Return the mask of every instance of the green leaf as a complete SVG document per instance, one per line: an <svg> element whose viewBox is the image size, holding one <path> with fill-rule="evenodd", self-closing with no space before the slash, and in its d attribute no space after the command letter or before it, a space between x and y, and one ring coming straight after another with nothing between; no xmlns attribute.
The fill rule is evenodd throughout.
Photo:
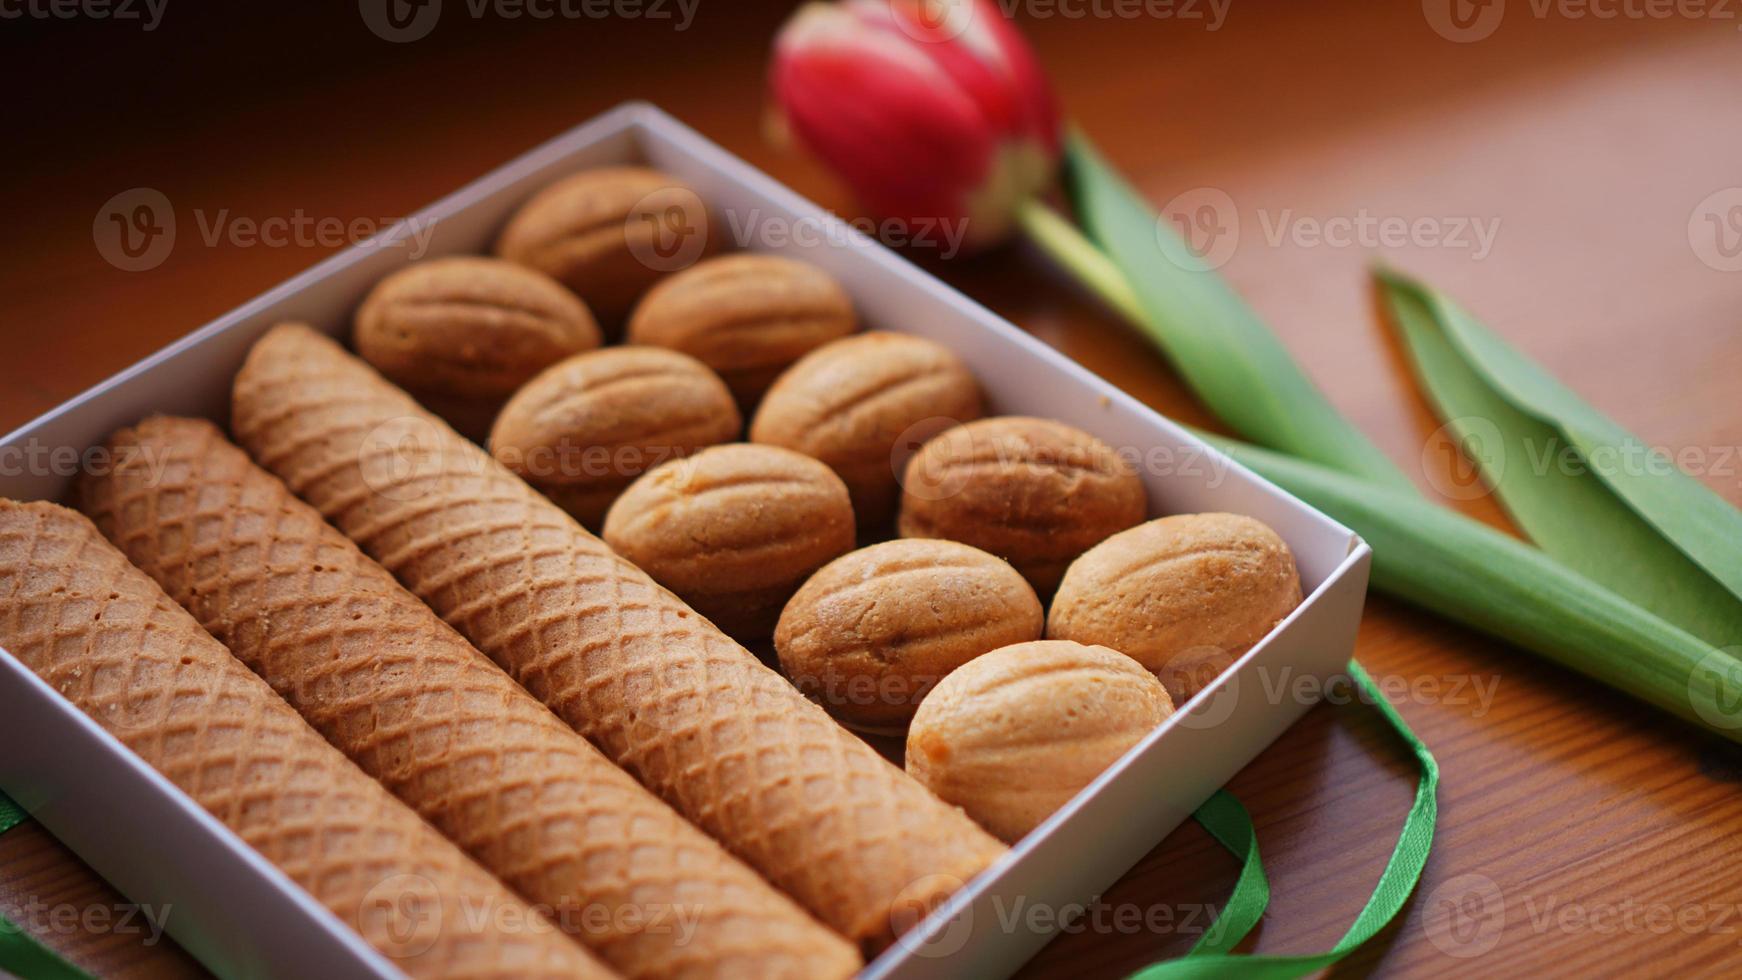
<svg viewBox="0 0 1742 980"><path fill-rule="evenodd" d="M1105 251L1132 286L1144 316L1138 325L1162 348L1200 399L1224 422L1249 439L1401 490L1411 485L1401 471L1321 394L1258 316L1160 220L1143 199L1103 162L1086 138L1074 133L1066 149L1072 199L1088 234Z"/></svg>
<svg viewBox="0 0 1742 980"><path fill-rule="evenodd" d="M1577 455L1592 478L1611 493L1613 504L1585 504L1588 494L1567 506L1593 506L1592 513L1619 526L1612 532L1596 525L1583 528L1587 542L1574 541L1573 528L1545 513L1545 501L1528 499L1548 486L1566 487L1567 482L1499 480L1499 496L1526 531L1553 555L1594 572L1603 539L1611 540L1604 579L1630 575L1637 580L1630 589L1612 580L1610 585L1703 635L1723 643L1742 642L1742 610L1742 513L1670 460L1581 399L1542 368L1512 348L1448 298L1425 285L1388 271L1378 274L1396 310L1407 310L1416 335L1434 328L1443 335L1441 356L1431 365L1416 357L1424 381L1434 390L1433 368L1455 356L1495 397L1510 406L1514 418L1535 421L1534 436L1560 436ZM1728 600L1655 551L1633 551L1641 525L1648 527L1722 588ZM1707 617L1689 617L1679 606L1701 603L1717 606ZM1682 604L1664 594L1680 589L1689 592ZM1647 580L1673 572L1674 580L1658 583ZM1631 519L1620 517L1619 510L1630 511ZM1649 555L1645 565L1635 555Z"/></svg>
<svg viewBox="0 0 1742 980"><path fill-rule="evenodd" d="M1240 462L1351 528L1371 545L1374 554L1372 584L1381 591L1506 640L1673 713L1733 741L1742 741L1742 662L1549 558L1544 552L1484 524L1424 500L1416 494L1391 490L1322 466L1200 432Z"/></svg>
<svg viewBox="0 0 1742 980"><path fill-rule="evenodd" d="M1381 275L1382 288L1421 384L1462 450L1474 462L1510 516L1538 546L1561 563L1714 645L1742 643L1742 602L1636 512L1597 476L1577 448L1554 426L1510 401L1443 331L1436 310L1422 288L1393 276Z"/></svg>

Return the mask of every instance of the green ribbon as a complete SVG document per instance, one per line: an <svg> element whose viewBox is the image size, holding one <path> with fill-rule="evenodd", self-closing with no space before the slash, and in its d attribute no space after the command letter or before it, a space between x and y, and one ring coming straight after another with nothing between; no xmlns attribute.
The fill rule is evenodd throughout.
<svg viewBox="0 0 1742 980"><path fill-rule="evenodd" d="M1185 957L1148 966L1132 975L1128 980L1180 980L1184 978L1258 977L1273 980L1298 977L1334 964L1378 934L1404 906L1421 875L1430 851L1436 823L1439 768L1431 752L1378 690L1365 670L1351 659L1347 671L1414 754L1422 771L1416 795L1393 853L1368 902L1344 936L1328 952L1300 955L1241 955L1228 952L1256 925L1269 901L1269 888L1259 861L1255 832L1245 807L1223 789L1193 815L1222 844L1244 860L1244 867L1222 914Z"/></svg>
<svg viewBox="0 0 1742 980"><path fill-rule="evenodd" d="M63 959L4 916L0 914L0 972L28 980L93 980L88 974ZM26 811L4 793L0 793L0 834L7 832L28 818Z"/></svg>
<svg viewBox="0 0 1742 980"><path fill-rule="evenodd" d="M1230 951L1255 927L1266 909L1270 898L1269 884L1262 867L1255 830L1249 814L1237 797L1221 788L1194 813L1194 819L1229 851L1242 860L1241 872L1222 912L1201 936L1187 955L1192 957Z"/></svg>
<svg viewBox="0 0 1742 980"><path fill-rule="evenodd" d="M53 951L44 946L18 926L0 916L0 973L28 980L92 980L91 976L62 958Z"/></svg>
<svg viewBox="0 0 1742 980"><path fill-rule="evenodd" d="M0 793L0 834L4 833L25 820L28 816L25 810L3 793Z"/></svg>

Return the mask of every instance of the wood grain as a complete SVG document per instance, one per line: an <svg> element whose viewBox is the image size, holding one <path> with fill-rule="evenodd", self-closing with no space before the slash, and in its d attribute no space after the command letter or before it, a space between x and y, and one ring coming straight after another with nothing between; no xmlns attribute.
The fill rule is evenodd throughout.
<svg viewBox="0 0 1742 980"><path fill-rule="evenodd" d="M1456 492L1434 421L1374 308L1364 270L1379 259L1431 279L1649 443L1701 451L1706 482L1740 504L1742 276L1705 265L1690 243L1689 221L1708 194L1742 183L1735 20L1571 17L1569 8L1513 4L1492 38L1462 45L1434 34L1416 1L1234 4L1218 31L1181 18L1041 17L1047 4L1018 5L1070 113L1157 204L1202 187L1224 192L1239 218L1239 245L1224 269L1336 402L1444 503L1505 527L1492 500ZM353 6L271 14L170 9L156 32L123 34L118 25L24 25L6 72L39 79L74 57L86 65L49 122L20 121L0 202L11 224L0 251L0 425L17 425L308 265L332 248L207 243L199 217L388 217L406 213L575 122L628 98L649 98L808 195L851 214L851 205L816 166L772 148L760 135L762 59L780 4L701 5L688 31L650 22L468 20L458 4L425 42L388 46L360 27ZM1600 975L1714 973L1737 969L1742 866L1730 859L1741 824L1742 757L1733 747L1506 646L1376 596L1357 653L1372 674L1405 687L1397 702L1443 763L1440 836L1424 882L1401 921L1335 972L1449 976L1474 971ZM1384 863L1414 786L1414 767L1366 707L1318 707L1232 782L1254 815L1276 898L1248 950L1306 953L1331 946L1351 921ZM1058 938L1023 971L1027 977L1110 977L1189 947L1201 905L1221 903L1234 877L1234 862L1194 826L1183 827L1108 892L1100 926ZM1162 359L1024 246L965 261L913 256L972 296L1170 415L1213 425ZM165 192L182 222L176 249L160 268L133 274L108 266L92 246L91 218L112 194L143 185ZM35 895L86 905L118 901L75 859L30 826L0 837L0 900ZM1426 221L1449 236L1453 221L1498 223L1489 249L1420 241L1391 249L1313 243L1310 229L1364 216ZM147 948L64 930L44 938L102 973L133 966L167 976L191 968L168 944ZM1454 906L1467 930L1436 943L1422 917Z"/></svg>

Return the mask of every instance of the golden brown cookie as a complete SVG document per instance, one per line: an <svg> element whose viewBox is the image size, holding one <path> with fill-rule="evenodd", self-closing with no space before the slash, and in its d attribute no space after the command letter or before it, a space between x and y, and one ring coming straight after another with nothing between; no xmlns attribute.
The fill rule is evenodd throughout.
<svg viewBox="0 0 1742 980"><path fill-rule="evenodd" d="M532 380L504 406L490 435L490 449L499 461L540 490L590 528L599 529L612 502L636 477L662 463L738 437L743 422L725 384L709 368L685 354L653 347L614 347L580 355L555 365Z"/></svg>
<svg viewBox="0 0 1742 980"><path fill-rule="evenodd" d="M960 806L984 828L1013 844L1052 814L1172 713L1173 706L1164 687L1135 661L1113 650L1066 641L1043 640L1004 647L972 660L945 678L921 704L907 736L906 771L947 801Z"/></svg>
<svg viewBox="0 0 1742 980"><path fill-rule="evenodd" d="M902 539L868 546L830 562L810 578L785 606L774 635L782 669L797 686L847 724L873 731L900 731L911 718L922 698L947 674L976 656L1006 645L1040 639L1043 627L1043 609L1029 584L1004 561L965 544L934 539Z"/></svg>
<svg viewBox="0 0 1742 980"><path fill-rule="evenodd" d="M781 446L805 453L827 463L847 483L861 529L884 525L893 514L899 490L898 477L910 453L944 428L979 418L983 409L978 385L966 366L945 347L920 337L884 332L871 332L834 341L806 355L780 376L765 395L750 428L750 441Z"/></svg>
<svg viewBox="0 0 1742 980"><path fill-rule="evenodd" d="M619 325L642 294L663 276L688 267L715 246L707 208L693 188L668 174L644 167L603 167L580 172L550 185L528 200L510 219L495 246L498 256L549 274L582 297L608 327Z"/></svg>
<svg viewBox="0 0 1742 980"><path fill-rule="evenodd" d="M899 528L903 537L947 538L971 544L1009 561L1045 597L1051 594L1068 563L1108 536L1143 521L1147 505L1145 490L1134 469L1109 446L1083 430L1055 421L1029 417L1007 416L984 419L948 430L928 441L908 463L904 476Z"/></svg>
<svg viewBox="0 0 1742 980"><path fill-rule="evenodd" d="M714 447L655 468L631 485L611 508L602 531L607 544L743 644L767 640L786 601L815 570L854 546L854 519L845 486L825 465L804 455L776 447L736 444Z"/></svg>
<svg viewBox="0 0 1742 980"><path fill-rule="evenodd" d="M354 343L359 354L385 375L400 384L472 438L482 438L500 405L526 380L564 357L599 346L600 332L587 306L559 283L538 272L495 259L452 256L413 264L382 279L363 301L354 319Z"/></svg>
<svg viewBox="0 0 1742 980"><path fill-rule="evenodd" d="M1270 527L1250 517L1210 512L1161 518L1113 536L1077 559L1067 571L1051 607L1047 636L1115 647L1156 673L1177 703L1184 704L1287 616L1302 600L1301 585L1291 550Z"/></svg>
<svg viewBox="0 0 1742 980"><path fill-rule="evenodd" d="M778 375L805 354L856 329L856 317L848 294L830 275L807 263L774 255L738 254L706 260L652 288L635 310L628 327L628 342L672 348L693 355L719 373L748 412Z"/></svg>

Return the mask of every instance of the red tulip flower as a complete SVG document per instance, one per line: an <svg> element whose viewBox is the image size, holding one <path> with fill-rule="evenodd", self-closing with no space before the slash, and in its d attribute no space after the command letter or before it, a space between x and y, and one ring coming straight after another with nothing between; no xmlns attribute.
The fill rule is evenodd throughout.
<svg viewBox="0 0 1742 980"><path fill-rule="evenodd" d="M971 248L997 243L1012 231L1019 206L1053 179L1061 151L1060 125L1054 100L1032 51L991 0L844 0L838 3L810 3L793 14L776 39L771 75L772 95L787 129L849 184L863 206L881 218L899 220L913 237L942 221Z"/></svg>

